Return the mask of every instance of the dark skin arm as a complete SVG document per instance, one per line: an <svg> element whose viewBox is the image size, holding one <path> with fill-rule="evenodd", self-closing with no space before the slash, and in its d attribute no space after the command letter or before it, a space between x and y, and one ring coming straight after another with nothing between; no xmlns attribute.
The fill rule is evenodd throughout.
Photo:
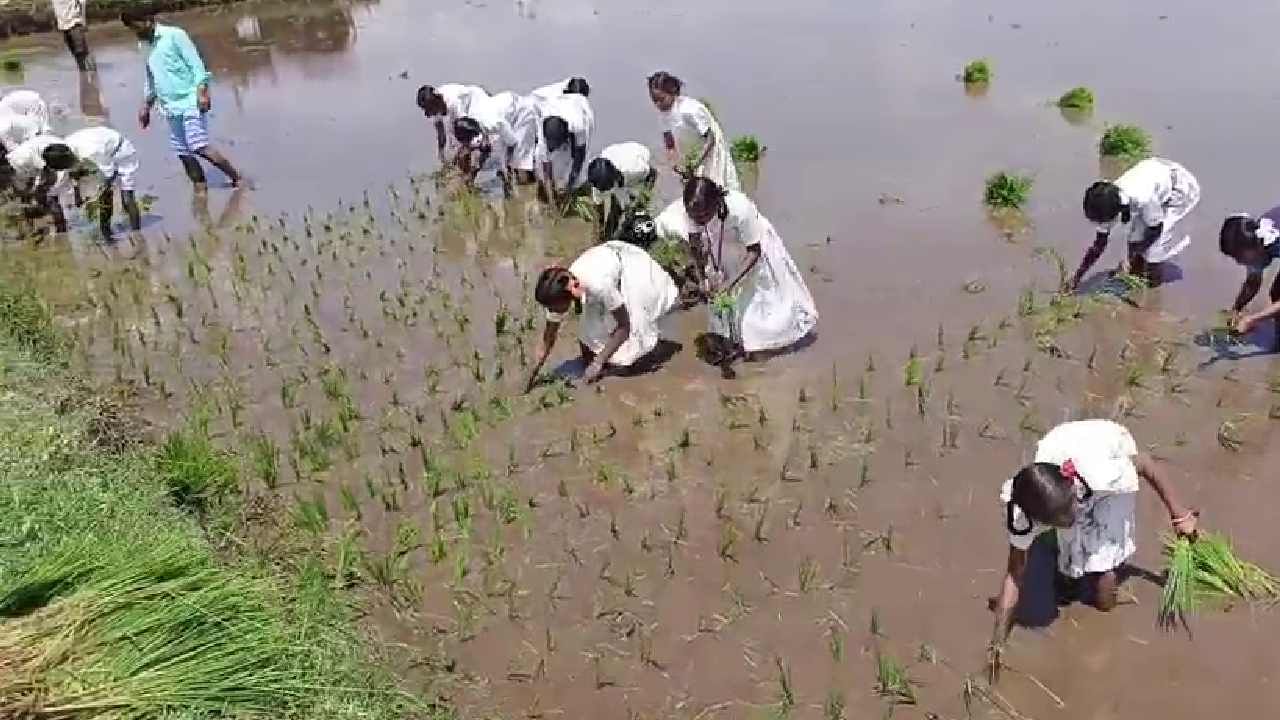
<svg viewBox="0 0 1280 720"><path fill-rule="evenodd" d="M55 231L59 233L67 232L67 224L60 199L49 194L57 179L55 172L46 168L41 171L36 187L35 194L36 201L49 213L53 220Z"/></svg>
<svg viewBox="0 0 1280 720"><path fill-rule="evenodd" d="M723 290L726 292L731 292L736 289L740 282L754 269L761 257L761 247L758 243L747 248L747 259L737 277Z"/></svg>
<svg viewBox="0 0 1280 720"><path fill-rule="evenodd" d="M611 238L616 230L621 214L621 210L617 202L611 202L607 194L604 201L596 204L596 216L604 219L601 229L600 239L603 241ZM607 216L605 215L606 207L608 208L608 212Z"/></svg>
<svg viewBox="0 0 1280 720"><path fill-rule="evenodd" d="M1144 254L1163 234L1163 223L1153 226L1144 227L1143 237L1140 243L1129 247L1129 272L1140 276L1145 275L1147 266Z"/></svg>
<svg viewBox="0 0 1280 720"><path fill-rule="evenodd" d="M535 353L536 361L527 383L525 393L530 392L536 384L537 379L557 340L560 323L548 320L545 324L543 334Z"/></svg>
<svg viewBox="0 0 1280 720"><path fill-rule="evenodd" d="M554 182L552 162L548 159L540 164L541 172L538 181L540 186L540 190L551 204L558 205L559 200Z"/></svg>
<svg viewBox="0 0 1280 720"><path fill-rule="evenodd" d="M583 379L589 384L598 381L603 375L605 366L618 349L627 339L630 333L630 325L629 314L624 303L611 312L616 324L615 328L604 346L587 369Z"/></svg>
<svg viewBox="0 0 1280 720"><path fill-rule="evenodd" d="M1232 307L1233 316L1238 316L1244 309L1257 295L1261 287L1263 280L1263 274L1254 270L1249 270Z"/></svg>
<svg viewBox="0 0 1280 720"><path fill-rule="evenodd" d="M1073 276L1067 290L1072 291L1077 289L1082 279L1104 253L1108 244L1110 233L1101 231L1096 233L1094 242L1086 252L1077 271Z"/></svg>
<svg viewBox="0 0 1280 720"><path fill-rule="evenodd" d="M699 286L699 290L705 291L707 280L705 273L706 261L701 233L694 232L689 234L688 242L691 256L693 261L692 266Z"/></svg>
<svg viewBox="0 0 1280 720"><path fill-rule="evenodd" d="M710 132L708 132L702 136L704 141L703 146L703 151L698 161L697 166L702 166L710 156L715 146L715 136Z"/></svg>
<svg viewBox="0 0 1280 720"><path fill-rule="evenodd" d="M447 139L443 117L438 117L433 120L437 139L438 156L443 163L445 159L445 151Z"/></svg>
<svg viewBox="0 0 1280 720"><path fill-rule="evenodd" d="M671 132L664 132L663 137L664 147L667 151L668 159L673 169L679 172L679 158L677 153L676 144L674 136Z"/></svg>
<svg viewBox="0 0 1280 720"><path fill-rule="evenodd" d="M572 163L568 183L566 190L576 187L585 161L587 148L586 145L575 145L572 148L571 153Z"/></svg>

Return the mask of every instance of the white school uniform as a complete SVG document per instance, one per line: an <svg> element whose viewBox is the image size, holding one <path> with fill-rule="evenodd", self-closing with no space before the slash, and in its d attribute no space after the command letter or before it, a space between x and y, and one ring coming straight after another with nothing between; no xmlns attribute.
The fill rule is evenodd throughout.
<svg viewBox="0 0 1280 720"><path fill-rule="evenodd" d="M504 92L491 96L474 99L468 115L477 121L492 138L502 142L502 164L506 165L506 149L511 148L513 152L510 168L533 172L537 137L537 110L534 102L529 98L509 92Z"/></svg>
<svg viewBox="0 0 1280 720"><path fill-rule="evenodd" d="M487 97L487 92L479 86L450 83L435 87L436 92L443 98L446 109L446 125L451 128L453 121L460 117L467 117L471 104L475 98Z"/></svg>
<svg viewBox="0 0 1280 720"><path fill-rule="evenodd" d="M14 173L15 180L19 183L31 183L37 180L45 168L45 163L42 156L43 151L50 145L65 142L62 138L49 134L40 134L29 139L7 153L6 158ZM57 196L70 189L69 174L65 171L58 171L55 181L49 192L50 196Z"/></svg>
<svg viewBox="0 0 1280 720"><path fill-rule="evenodd" d="M650 149L638 142L623 142L607 146L600 152L600 157L609 161L622 175L622 184L611 189L606 196L593 188L593 199L599 204L610 198L617 204L620 210L624 211L634 203L647 182L652 170Z"/></svg>
<svg viewBox="0 0 1280 720"><path fill-rule="evenodd" d="M50 133L49 112L47 104L39 93L32 90L21 89L9 92L0 98L0 114L6 114L26 116L34 120L38 125L40 133Z"/></svg>
<svg viewBox="0 0 1280 720"><path fill-rule="evenodd" d="M1014 529L1030 528L1025 534L1009 534L1010 546L1027 551L1039 534L1051 529L1057 531L1059 572L1068 577L1077 579L1087 573L1107 572L1120 566L1135 553L1136 499L1139 488L1139 479L1133 458L1138 452L1134 439L1126 428L1110 420L1086 420L1065 423L1054 428L1037 443L1035 462L1061 465L1070 459L1092 494L1078 508L1075 525L1070 528L1053 528L1033 522L1016 505L1013 509ZM1012 498L1013 479L1009 479L1003 484L1000 495L1003 511ZM1083 500L1084 487L1077 487Z"/></svg>
<svg viewBox="0 0 1280 720"><path fill-rule="evenodd" d="M762 253L755 267L743 280L737 293L733 320L736 324L737 338L746 352L787 348L800 340L815 329L819 317L816 305L797 267L770 221L761 214L753 202L740 191L730 191L724 199L729 212L723 221L716 217L705 227L694 226L681 201L674 202L654 220L660 236L678 235L685 238L696 232L701 234L705 252L713 264L709 272L726 282L736 277L745 259L742 249L758 245ZM738 257L726 256L726 249ZM726 243L732 243L737 247L725 248Z"/></svg>
<svg viewBox="0 0 1280 720"><path fill-rule="evenodd" d="M568 84L572 80L572 76L554 83L535 88L528 95L539 102L544 102L553 98L564 95Z"/></svg>
<svg viewBox="0 0 1280 720"><path fill-rule="evenodd" d="M549 161L552 166L552 176L555 187L566 187L572 167L572 146L588 147L594 130L594 114L589 101L586 97L576 93L571 93L552 98L538 105L536 167L541 171L542 164ZM546 140L543 131L543 121L552 117L558 117L564 119L568 125L571 136L571 142L558 148L555 152L548 152Z"/></svg>
<svg viewBox="0 0 1280 720"><path fill-rule="evenodd" d="M630 334L609 360L609 365L630 366L654 349L663 334L660 323L677 304L679 293L668 273L641 248L621 241L610 241L588 248L567 269L583 286L585 292L579 324L579 340L593 352L598 353L604 348L617 325L612 313L620 306L626 307L630 323ZM565 316L547 312L548 320L561 322Z"/></svg>
<svg viewBox="0 0 1280 720"><path fill-rule="evenodd" d="M118 182L121 191L131 191L135 189L136 176L139 166L136 149L130 140L114 129L102 126L84 128L69 135L64 140L81 161L92 163L102 175L107 183Z"/></svg>
<svg viewBox="0 0 1280 720"><path fill-rule="evenodd" d="M736 167L732 159L726 136L717 120L703 103L693 98L681 95L677 97L669 111L660 113L663 131L671 133L676 143L676 148L682 159L692 149L701 147L705 137L709 134L714 138L715 147L706 160L695 172L700 176L709 178L726 190L741 190Z"/></svg>
<svg viewBox="0 0 1280 720"><path fill-rule="evenodd" d="M1175 162L1161 158L1149 158L1140 162L1120 176L1115 182L1120 191L1121 201L1130 207L1131 221L1121 229L1130 245L1141 243L1147 228L1163 225L1162 234L1143 255L1148 262L1163 262L1183 251L1190 243L1190 237L1175 238L1174 226L1194 208L1200 197L1200 188L1197 180L1186 168ZM1109 233L1121 221L1117 219L1098 226L1098 233Z"/></svg>
<svg viewBox="0 0 1280 720"><path fill-rule="evenodd" d="M31 116L9 114L0 114L0 143L7 149L14 149L31 138L41 134L40 123Z"/></svg>

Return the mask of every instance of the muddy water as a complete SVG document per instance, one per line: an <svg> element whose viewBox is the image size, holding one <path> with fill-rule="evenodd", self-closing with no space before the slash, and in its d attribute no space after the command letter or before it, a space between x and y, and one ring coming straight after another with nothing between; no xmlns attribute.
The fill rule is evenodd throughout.
<svg viewBox="0 0 1280 720"><path fill-rule="evenodd" d="M1280 11L1253 2L1234 14L1182 2L1161 7L880 4L649 3L623 8L544 2L445 5L387 1L349 6L257 4L183 18L217 74L215 135L256 180L252 192L217 189L197 213L161 130L131 131L143 154L143 188L159 197L141 245L99 250L82 237L31 252L7 246L4 264L32 268L86 346L87 363L101 378L135 388L163 424L207 412L221 438L243 452L260 433L279 446L277 492L289 502L324 500L333 555L346 537L363 553L355 564L375 628L404 651L406 683L431 679L471 717L757 717L778 712L788 682L796 717L818 717L838 693L854 718L885 710L874 690L877 651L909 665L920 704L895 710L902 717L966 717L961 680L980 667L1003 550L997 486L1030 452L1036 432L1072 416L1121 416L1214 526L1230 531L1249 558L1280 568L1267 468L1274 466L1270 357L1216 362L1190 339L1233 294L1239 273L1217 257L1214 234L1224 212L1270 206L1267 166L1255 159L1278 99L1256 89L1275 63L1257 32ZM579 71L592 81L599 142L659 139L642 77L661 66L684 76L691 94L711 99L730 134L755 132L769 147L755 195L800 261L824 315L817 343L723 382L685 350L660 374L576 390L565 407L547 390L519 398L521 363L539 328L526 288L544 257L569 255L587 239L581 223L549 221L520 200L491 212L420 175L433 168L433 136L411 103L417 84L456 79L521 90ZM1025 717L1265 716L1278 704L1275 614L1242 608L1201 618L1194 641L1154 629L1155 585L1138 577L1126 585L1137 603L1105 616L1078 606L1026 618L1008 659L1065 703L1010 671L999 691ZM1179 281L1125 303L1102 302L1055 338L1066 358L1041 352L1015 302L1023 285L1052 285L1055 270L1032 249L1051 245L1074 264L1092 232L1079 215L1078 194L1100 169L1092 144L1108 121L1138 122L1154 132L1158 149L1193 169L1205 190ZM86 113L130 129L139 91L139 56L123 33L111 27L93 34L101 69L98 88L81 87L52 39L37 40L23 80L63 101L71 127ZM1006 167L1036 175L1029 227L1008 235L980 208L981 178ZM1071 123L1046 101L1077 84L1089 84L1100 99L1094 118ZM985 96L968 96L952 76L975 56L992 58L997 79ZM1159 572L1159 507L1145 499L1138 566ZM913 345L921 357L928 393L904 386L902 368ZM699 313L681 318L686 340L702 326ZM1222 447L1221 434L1245 441L1238 453ZM1002 715L976 700L974 716Z"/></svg>

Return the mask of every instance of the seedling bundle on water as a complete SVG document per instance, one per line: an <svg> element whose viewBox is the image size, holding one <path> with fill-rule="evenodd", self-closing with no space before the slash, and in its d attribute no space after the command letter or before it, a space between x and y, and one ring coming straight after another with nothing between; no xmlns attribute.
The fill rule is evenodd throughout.
<svg viewBox="0 0 1280 720"><path fill-rule="evenodd" d="M1088 87L1080 86L1069 90L1062 95L1057 102L1058 107L1065 109L1069 109L1084 112L1091 112L1095 104L1095 98L1093 93Z"/></svg>
<svg viewBox="0 0 1280 720"><path fill-rule="evenodd" d="M965 84L988 84L992 78L993 73L989 62L985 59L976 59L965 65L962 75L962 79Z"/></svg>
<svg viewBox="0 0 1280 720"><path fill-rule="evenodd" d="M1034 183L1033 179L1029 176L1001 171L994 174L987 179L984 194L984 201L988 207L995 209L1021 209L1026 203Z"/></svg>
<svg viewBox="0 0 1280 720"><path fill-rule="evenodd" d="M732 141L730 149L733 160L738 163L755 163L760 160L766 149L754 135L744 135L736 138Z"/></svg>
<svg viewBox="0 0 1280 720"><path fill-rule="evenodd" d="M1187 628L1188 618L1209 603L1273 601L1280 597L1280 580L1258 566L1240 559L1227 538L1219 534L1205 533L1195 538L1165 538L1165 553L1168 560L1165 583L1158 612L1158 623L1167 630L1179 625Z"/></svg>
<svg viewBox="0 0 1280 720"><path fill-rule="evenodd" d="M1104 157L1116 157L1135 161L1151 156L1151 137L1144 129L1135 125L1120 124L1107 126L1099 142L1099 153Z"/></svg>

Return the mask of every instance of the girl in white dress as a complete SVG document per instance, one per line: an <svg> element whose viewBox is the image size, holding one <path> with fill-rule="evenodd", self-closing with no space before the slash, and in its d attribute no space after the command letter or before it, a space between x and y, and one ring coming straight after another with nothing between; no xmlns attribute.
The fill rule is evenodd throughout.
<svg viewBox="0 0 1280 720"><path fill-rule="evenodd" d="M682 201L673 204L656 219L660 236L676 235L688 238L694 261L703 270L704 290L708 295L730 299L733 305L727 312L713 300L712 325L714 334L727 335L739 352L724 358L719 364L726 376L732 376L732 364L738 355L785 349L797 343L814 330L819 316L813 299L797 267L770 221L761 214L753 202L740 191L726 192L707 178L693 178L685 184ZM739 263L725 257L726 240L745 250Z"/></svg>
<svg viewBox="0 0 1280 720"><path fill-rule="evenodd" d="M1100 181L1093 184L1086 190L1083 202L1084 215L1097 226L1095 239L1072 280L1070 289L1074 290L1105 250L1113 228L1119 225L1128 243L1128 272L1141 277L1148 276L1148 264L1165 262L1184 250L1190 242L1189 235L1178 239L1174 234L1174 226L1194 208L1200 199L1200 189L1197 179L1182 165L1163 158L1149 158L1140 162L1120 176L1115 182Z"/></svg>
<svg viewBox="0 0 1280 720"><path fill-rule="evenodd" d="M578 76L573 76L532 90L528 95L538 102L543 102L568 93L575 93L586 97L590 95L590 86L586 79Z"/></svg>
<svg viewBox="0 0 1280 720"><path fill-rule="evenodd" d="M546 309L546 325L535 355L537 359L527 386L532 389L556 342L560 326L573 309L579 313L579 336L581 356L587 368L583 379L589 383L598 380L609 367L633 367L657 348L662 335L659 323L677 303L678 291L667 273L642 249L622 241L610 241L587 249L567 268L556 266L542 271L535 289L535 299Z"/></svg>
<svg viewBox="0 0 1280 720"><path fill-rule="evenodd" d="M622 216L653 190L657 174L651 163L650 149L637 142L624 142L610 145L602 150L600 156L591 161L587 170L587 179L592 189L597 217L602 220L601 233L602 240L613 238Z"/></svg>
<svg viewBox="0 0 1280 720"><path fill-rule="evenodd" d="M446 161L445 150L450 141L447 129L451 130L453 124L457 119L468 115L472 101L476 98L487 97L488 93L482 87L450 83L437 86L424 85L418 89L416 101L426 117L432 121L436 130L438 155L442 164Z"/></svg>
<svg viewBox="0 0 1280 720"><path fill-rule="evenodd" d="M594 129L594 113L586 96L571 91L538 105L539 116L536 161L542 192L548 201L560 206L577 185L586 161L586 154Z"/></svg>
<svg viewBox="0 0 1280 720"><path fill-rule="evenodd" d="M1128 429L1110 420L1086 420L1065 423L1052 429L1037 445L1034 461L1004 483L1000 494L1010 546L1005 574L998 597L992 599L996 617L992 640L993 669L998 668L999 652L1011 629L1030 549L1035 537L1051 528L1057 533L1060 600L1084 577L1093 581L1095 606L1101 611L1113 610L1117 600L1117 571L1135 551L1136 500L1141 478L1157 493L1168 511L1175 533L1191 536L1196 532L1197 514L1181 504L1161 467L1148 454L1139 452Z"/></svg>
<svg viewBox="0 0 1280 720"><path fill-rule="evenodd" d="M665 72L658 72L648 78L650 98L658 110L663 124L663 137L669 160L676 171L683 174L684 154L701 147L693 175L708 178L721 187L735 192L741 189L736 167L733 162L725 135L719 123L704 103L682 94L683 85L679 79Z"/></svg>

